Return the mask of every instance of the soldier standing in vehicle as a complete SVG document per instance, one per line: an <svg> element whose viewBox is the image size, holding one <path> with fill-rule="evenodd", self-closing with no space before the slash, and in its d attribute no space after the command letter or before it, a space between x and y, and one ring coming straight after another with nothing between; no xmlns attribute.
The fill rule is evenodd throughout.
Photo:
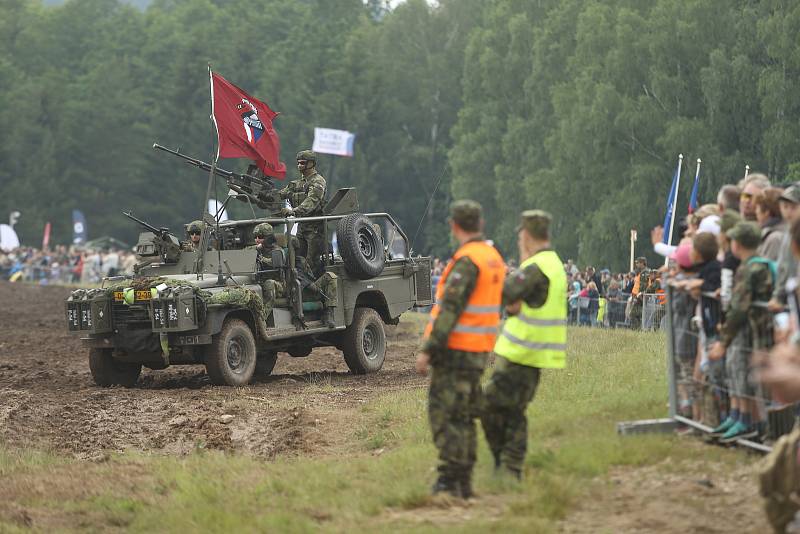
<svg viewBox="0 0 800 534"><path fill-rule="evenodd" d="M562 260L550 247L550 233L551 215L540 210L529 210L522 213L517 235L521 267L506 279L503 289L503 302L509 315L495 346L495 369L484 390L484 409L481 420L487 440L495 461L495 468L516 478L521 478L528 437L526 410L536 391L542 368L564 368L566 359L567 281Z"/></svg>
<svg viewBox="0 0 800 534"><path fill-rule="evenodd" d="M203 224L200 220L194 220L187 227L187 234L190 240L182 243L182 250L191 252L192 251L199 250L202 236Z"/></svg>
<svg viewBox="0 0 800 534"><path fill-rule="evenodd" d="M281 216L311 217L322 215L325 200L326 182L323 176L316 169L316 154L310 150L304 150L296 154L297 168L301 174L300 178L291 182L279 192L281 199L288 199L291 206L281 209ZM298 237L300 241L300 254L305 257L315 276L319 275L323 269L320 257L325 250L324 243L325 238L323 221L300 223L298 230Z"/></svg>
<svg viewBox="0 0 800 534"><path fill-rule="evenodd" d="M420 374L426 375L430 364L432 371L429 393L429 419L435 444L439 452L438 480L433 487L433 494L444 492L457 497L468 498L472 497L471 476L476 457L477 440L474 420L479 415L481 394L480 380L490 352L494 346L500 317L501 297L506 268L502 258L496 249L482 236L483 222L480 203L465 200L456 202L451 206L450 229L460 246L443 272L436 291L436 303L431 312L431 320L425 331L423 345L417 357L416 368Z"/></svg>

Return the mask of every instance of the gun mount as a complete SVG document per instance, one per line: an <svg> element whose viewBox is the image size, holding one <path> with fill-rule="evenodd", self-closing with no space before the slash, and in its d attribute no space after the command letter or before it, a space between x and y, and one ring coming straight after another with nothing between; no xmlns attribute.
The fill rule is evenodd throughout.
<svg viewBox="0 0 800 534"><path fill-rule="evenodd" d="M123 215L136 222L147 231L140 234L136 247L136 254L144 260L144 264L154 263L158 258L163 263L176 263L180 257L181 251L181 246L179 241L176 236L172 234L168 228L164 227L158 228L136 217L130 212L123 212Z"/></svg>

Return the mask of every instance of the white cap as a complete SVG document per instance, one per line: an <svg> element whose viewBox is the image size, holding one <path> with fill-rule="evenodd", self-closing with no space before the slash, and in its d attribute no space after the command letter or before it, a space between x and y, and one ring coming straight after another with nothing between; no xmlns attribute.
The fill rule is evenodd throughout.
<svg viewBox="0 0 800 534"><path fill-rule="evenodd" d="M720 219L718 215L710 215L701 220L699 225L697 233L707 232L712 234L716 236L720 234Z"/></svg>

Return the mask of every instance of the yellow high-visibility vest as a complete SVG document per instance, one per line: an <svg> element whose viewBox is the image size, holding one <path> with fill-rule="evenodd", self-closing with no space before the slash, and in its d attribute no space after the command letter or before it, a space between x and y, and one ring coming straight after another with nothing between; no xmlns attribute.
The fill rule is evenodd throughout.
<svg viewBox="0 0 800 534"><path fill-rule="evenodd" d="M516 315L507 319L493 351L512 362L522 365L541 368L564 368L566 363L567 317L567 281L562 261L553 250L544 250L527 259L520 265L521 270L535 263L549 280L548 296L544 304L537 308L530 307L523 300L520 312Z"/></svg>

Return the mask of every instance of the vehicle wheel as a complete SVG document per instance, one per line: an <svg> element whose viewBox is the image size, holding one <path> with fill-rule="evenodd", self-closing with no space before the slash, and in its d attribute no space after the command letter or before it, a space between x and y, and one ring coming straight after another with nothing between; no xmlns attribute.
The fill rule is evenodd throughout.
<svg viewBox="0 0 800 534"><path fill-rule="evenodd" d="M345 362L352 373L361 374L376 372L381 369L385 359L386 343L384 324L379 314L372 308L359 307L355 310L352 324L347 327L344 333L342 343Z"/></svg>
<svg viewBox="0 0 800 534"><path fill-rule="evenodd" d="M220 333L214 337L206 356L206 369L212 383L216 385L242 386L248 384L256 369L256 346L252 331L246 323L239 319L226 319Z"/></svg>
<svg viewBox="0 0 800 534"><path fill-rule="evenodd" d="M256 362L255 373L258 377L266 377L271 374L276 364L278 356L277 352L273 351L267 351L265 352L258 353Z"/></svg>
<svg viewBox="0 0 800 534"><path fill-rule="evenodd" d="M384 248L381 237L366 216L361 214L350 214L339 221L337 229L337 244L346 269L350 275L360 279L368 279L380 275L383 270L385 262Z"/></svg>
<svg viewBox="0 0 800 534"><path fill-rule="evenodd" d="M91 373L95 383L100 386L106 387L114 385L121 385L128 388L133 387L138 380L142 367L140 363L123 362L118 360L113 357L113 349L92 348L89 352L89 365Z"/></svg>

